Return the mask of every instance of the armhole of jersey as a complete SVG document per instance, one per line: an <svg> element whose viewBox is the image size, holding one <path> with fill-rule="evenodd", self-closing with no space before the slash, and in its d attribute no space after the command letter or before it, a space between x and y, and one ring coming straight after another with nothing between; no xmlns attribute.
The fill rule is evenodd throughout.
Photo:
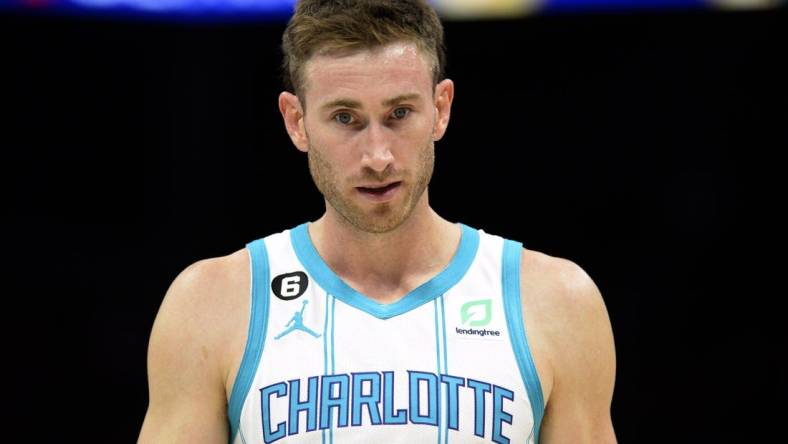
<svg viewBox="0 0 788 444"><path fill-rule="evenodd" d="M257 371L262 353L267 328L269 299L268 283L269 279L269 267L266 247L263 239L259 239L247 244L250 261L250 291L251 305L247 339L243 356L236 376L228 405L228 414L230 425L230 442L234 442L239 429L241 412L247 395Z"/></svg>
<svg viewBox="0 0 788 444"><path fill-rule="evenodd" d="M539 433L544 411L543 395L540 382L528 344L522 312L522 307L520 297L520 275L522 244L518 242L506 239L503 247L502 275L504 307L511 342L521 375L525 385L533 413L534 425L533 433L534 443L539 443Z"/></svg>

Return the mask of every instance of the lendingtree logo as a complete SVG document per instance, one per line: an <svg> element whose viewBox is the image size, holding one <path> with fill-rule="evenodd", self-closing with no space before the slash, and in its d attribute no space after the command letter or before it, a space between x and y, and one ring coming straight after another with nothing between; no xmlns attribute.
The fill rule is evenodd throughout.
<svg viewBox="0 0 788 444"><path fill-rule="evenodd" d="M467 302L462 305L460 310L461 322L464 326L473 327L480 327L487 326L492 320L492 299L481 299ZM456 334L467 336L475 336L482 337L489 336L498 338L501 334L499 330L493 330L482 328L463 328L455 327Z"/></svg>
<svg viewBox="0 0 788 444"><path fill-rule="evenodd" d="M482 299L467 302L461 306L461 322L463 325L476 326L486 326L491 322L492 314L492 299Z"/></svg>

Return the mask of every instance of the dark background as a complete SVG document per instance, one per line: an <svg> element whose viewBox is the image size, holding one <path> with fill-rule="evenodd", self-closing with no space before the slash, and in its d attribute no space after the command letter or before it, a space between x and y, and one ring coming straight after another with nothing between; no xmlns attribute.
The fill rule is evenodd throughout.
<svg viewBox="0 0 788 444"><path fill-rule="evenodd" d="M574 260L592 276L605 297L616 338L618 370L612 413L621 443L668 442L761 442L782 419L786 394L785 335L775 303L786 291L774 283L784 274L775 216L784 204L778 156L785 147L788 21L785 9L755 12L678 12L542 16L499 22L447 22L448 76L456 82L456 96L448 134L437 146L436 169L430 189L431 204L443 217L524 242L527 247ZM37 16L5 13L0 16L4 117L2 135L5 242L11 280L3 324L15 430L40 443L73 438L78 442L135 442L147 406L146 347L152 323L168 284L187 265L202 258L228 254L249 241L319 217L324 205L308 174L306 158L291 145L277 111L279 44L284 23L201 24L149 23L137 20Z"/></svg>

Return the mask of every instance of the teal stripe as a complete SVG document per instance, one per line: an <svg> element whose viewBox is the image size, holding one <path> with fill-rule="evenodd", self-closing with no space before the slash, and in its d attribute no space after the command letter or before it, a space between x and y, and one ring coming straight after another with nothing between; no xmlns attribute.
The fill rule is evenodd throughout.
<svg viewBox="0 0 788 444"><path fill-rule="evenodd" d="M334 340L335 320L335 306L336 298L332 296L331 303L331 355L332 371L332 375L335 374L335 348L334 344L335 344Z"/></svg>
<svg viewBox="0 0 788 444"><path fill-rule="evenodd" d="M329 310L328 311L329 301L329 295L326 291L326 299L324 307L325 311L325 316L323 333L324 351L324 375L328 373L328 365L327 361L328 357L327 349L328 343L328 337L327 333ZM322 444L325 444L326 434L325 428L321 430L322 438Z"/></svg>
<svg viewBox="0 0 788 444"><path fill-rule="evenodd" d="M440 403L441 397L440 383L441 367L440 342L440 335L438 315L437 299L434 299L434 313L435 329L436 351L436 356L438 380L437 389L438 408L437 417L438 425L437 444L441 444L441 431L442 431Z"/></svg>
<svg viewBox="0 0 788 444"><path fill-rule="evenodd" d="M335 303L336 299L332 294L331 303L331 375L335 374L335 351L334 344L335 308ZM333 444L333 421L331 421L329 429L329 440L330 444Z"/></svg>
<svg viewBox="0 0 788 444"><path fill-rule="evenodd" d="M448 375L447 354L446 331L445 308L444 299L444 295L441 295L440 299L441 307L441 314L443 330L444 355L444 372Z"/></svg>
<svg viewBox="0 0 788 444"><path fill-rule="evenodd" d="M510 240L505 240L503 251L503 267L502 278L504 306L510 339L520 372L524 382L532 409L534 425L532 432L537 444L539 441L539 433L544 411L543 395L539 379L528 344L522 313L522 307L520 299L520 274L522 243Z"/></svg>
<svg viewBox="0 0 788 444"><path fill-rule="evenodd" d="M449 374L447 362L447 352L446 329L445 310L444 297L443 293L440 298L441 310L441 315L443 331L443 341L444 361L444 365L443 370L445 374ZM446 411L447 419L444 425L445 427L445 443L448 444L448 437L449 433L448 428L448 416L450 413L448 406L448 398L449 394L447 390L446 395Z"/></svg>
<svg viewBox="0 0 788 444"><path fill-rule="evenodd" d="M247 339L244 352L228 403L228 414L230 425L231 441L240 430L240 414L258 368L262 354L265 338L267 332L269 299L269 268L267 251L263 238L245 244L250 256L251 287L250 291L251 305L251 314L248 328Z"/></svg>

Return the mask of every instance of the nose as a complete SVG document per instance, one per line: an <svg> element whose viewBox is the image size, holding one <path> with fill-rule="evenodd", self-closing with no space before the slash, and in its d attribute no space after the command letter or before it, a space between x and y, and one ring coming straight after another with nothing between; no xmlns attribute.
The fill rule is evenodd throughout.
<svg viewBox="0 0 788 444"><path fill-rule="evenodd" d="M366 140L363 141L362 154L362 166L368 167L378 172L382 172L393 162L394 158L391 149L393 141L393 136L391 130L382 125L375 123L370 123L366 129Z"/></svg>

